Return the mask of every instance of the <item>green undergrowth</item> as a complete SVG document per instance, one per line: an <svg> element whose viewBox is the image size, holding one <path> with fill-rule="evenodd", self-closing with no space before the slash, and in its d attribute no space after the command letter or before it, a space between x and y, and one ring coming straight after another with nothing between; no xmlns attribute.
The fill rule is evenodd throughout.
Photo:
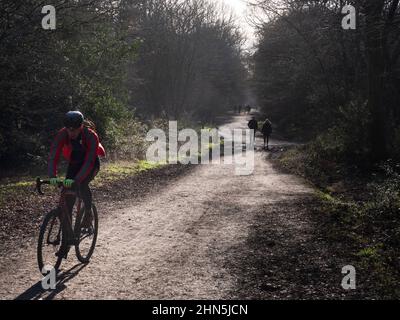
<svg viewBox="0 0 400 320"><path fill-rule="evenodd" d="M279 166L290 172L303 177L314 185L316 198L318 202L316 215L328 222L322 226L326 238L332 245L344 248L343 255L356 267L359 284L374 298L400 298L400 290L398 284L400 280L400 218L400 166L392 161L388 161L367 172L348 164L330 159L324 159L315 155L313 147L303 146L291 149L282 154L278 162Z"/></svg>
<svg viewBox="0 0 400 320"><path fill-rule="evenodd" d="M159 168L166 164L160 163L151 163L144 160L138 161L116 161L101 164L101 170L92 183L93 187L100 187L107 183L111 183L116 181L125 179L146 171L153 170ZM22 197L34 191L36 176L32 175L23 175L7 178L0 179L0 208L10 197L17 198ZM65 168L60 169L60 177L65 176ZM41 178L45 178L43 175Z"/></svg>

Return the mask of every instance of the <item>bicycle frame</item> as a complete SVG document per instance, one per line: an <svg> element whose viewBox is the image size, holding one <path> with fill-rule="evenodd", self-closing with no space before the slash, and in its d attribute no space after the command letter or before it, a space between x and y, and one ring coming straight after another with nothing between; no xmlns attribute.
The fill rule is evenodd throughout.
<svg viewBox="0 0 400 320"><path fill-rule="evenodd" d="M74 231L72 225L72 216L73 206L71 213L69 213L67 201L68 196L74 197L78 199L77 210L78 214L81 210L82 204L82 200L79 194L79 190L75 188L69 189L63 187L62 182L58 182L58 186L62 188L60 197L59 202L59 207L61 215L60 217L62 226L69 228L63 231L70 231L70 234L73 234ZM43 195L44 194L41 189L41 184L50 184L49 180L42 180L38 177L36 180L36 188L39 194Z"/></svg>
<svg viewBox="0 0 400 320"><path fill-rule="evenodd" d="M83 210L84 206L80 191L74 183L71 189L63 187L63 181L57 181L56 184L61 190L60 196L57 209L49 212L46 216L41 226L40 230L37 253L38 257L39 269L42 270L44 265L43 252L43 244L57 246L61 245L58 251L54 255L58 258L54 265L56 269L59 268L62 259L67 257L70 246L75 246L76 255L79 261L83 263L88 263L95 247L97 236L98 220L97 211L94 205L92 214L93 224L91 228L85 228L81 234L81 224L86 214ZM50 180L42 180L38 177L36 180L36 188L39 194L44 194L40 187L44 184L51 185ZM56 237L53 241L50 237L55 226L58 228ZM74 197L75 199L71 212L69 209L69 197ZM84 242L81 248L82 240L88 237L92 237L89 243ZM76 209L75 225L72 224L73 220L73 213ZM59 221L59 227L57 223L57 217Z"/></svg>
<svg viewBox="0 0 400 320"><path fill-rule="evenodd" d="M67 227L71 234L73 234L72 220L73 208L72 206L72 210L70 214L67 202L67 197L69 196L74 197L78 199L77 210L77 212L80 212L82 204L82 200L79 195L77 191L69 189L63 188L61 192L61 193L59 201L59 206L61 213L61 219L63 224L66 223L65 226Z"/></svg>

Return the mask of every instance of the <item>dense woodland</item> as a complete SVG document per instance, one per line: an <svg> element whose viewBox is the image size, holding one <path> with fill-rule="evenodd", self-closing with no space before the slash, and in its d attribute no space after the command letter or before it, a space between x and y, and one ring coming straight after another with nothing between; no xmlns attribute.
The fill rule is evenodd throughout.
<svg viewBox="0 0 400 320"><path fill-rule="evenodd" d="M264 17L268 17L267 21L258 21L260 37L253 66L255 78L254 83L261 104L267 114L277 122L281 130L299 140L308 140L320 137L334 157L355 162L378 162L390 157L399 158L400 152L400 9L398 0L350 1L335 0L298 1L286 0L282 1L252 1L253 5L264 13ZM346 16L341 12L345 4L352 4L356 10L356 29L342 29L342 19Z"/></svg>
<svg viewBox="0 0 400 320"><path fill-rule="evenodd" d="M139 0L105 1L81 0L74 1L62 0L51 1L56 9L56 30L42 30L42 19L46 16L41 11L47 1L33 0L0 0L0 109L2 113L0 124L0 163L2 167L40 163L45 162L50 139L61 126L63 113L72 109L79 109L97 125L97 129L110 154L116 153L122 157L128 152L140 155L146 129L166 120L180 120L184 123L212 122L215 115L223 113L234 103L243 102L245 94L246 69L242 61L242 36L229 12L225 12L212 1L198 0L181 1L175 0Z"/></svg>
<svg viewBox="0 0 400 320"><path fill-rule="evenodd" d="M288 137L299 140L316 141L328 157L367 165L391 158L398 159L400 154L400 78L399 0L345 2L355 6L357 21L355 30L343 30L342 25L344 1L263 0L249 1L255 12L253 19L258 28L258 41L252 58L243 49L244 39L233 16L210 0L168 0L76 1L58 0L53 2L57 16L57 30L43 30L41 22L44 16L40 9L47 3L39 0L17 1L1 0L0 19L0 70L1 74L0 87L2 118L0 125L0 163L4 166L44 161L51 135L60 127L62 114L68 109L80 109L94 122L108 149L123 156L147 128L167 119L178 119L185 123L211 122L215 117L236 105L248 102L248 82L252 84L260 107ZM139 142L136 153L141 153Z"/></svg>

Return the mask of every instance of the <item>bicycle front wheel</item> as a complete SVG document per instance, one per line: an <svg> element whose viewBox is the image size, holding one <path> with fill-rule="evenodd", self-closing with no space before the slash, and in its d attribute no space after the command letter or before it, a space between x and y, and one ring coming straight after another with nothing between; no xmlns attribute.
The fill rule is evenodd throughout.
<svg viewBox="0 0 400 320"><path fill-rule="evenodd" d="M86 208L82 208L78 214L76 219L74 231L75 237L75 249L78 260L83 263L88 263L94 251L97 239L98 229L98 216L97 209L93 203L92 209L88 214L85 209Z"/></svg>
<svg viewBox="0 0 400 320"><path fill-rule="evenodd" d="M45 217L40 228L37 251L37 256L39 269L42 274L45 274L53 268L58 272L62 259L62 255L64 244L64 242L62 230L62 226L60 218L59 209L54 210L49 212Z"/></svg>

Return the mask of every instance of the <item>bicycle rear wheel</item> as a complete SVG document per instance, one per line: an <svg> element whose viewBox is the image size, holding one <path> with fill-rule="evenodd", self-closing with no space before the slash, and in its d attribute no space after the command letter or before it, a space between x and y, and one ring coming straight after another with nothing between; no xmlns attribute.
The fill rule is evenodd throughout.
<svg viewBox="0 0 400 320"><path fill-rule="evenodd" d="M37 251L37 257L39 269L42 274L46 273L44 269L45 266L48 272L52 267L57 271L58 271L63 257L62 253L65 246L60 217L59 211L60 210L56 209L49 212L45 217L40 228Z"/></svg>
<svg viewBox="0 0 400 320"><path fill-rule="evenodd" d="M94 251L97 239L98 229L98 216L97 209L93 203L91 212L86 214L84 206L80 211L77 216L75 224L74 232L75 238L75 249L78 260L83 263L88 263ZM86 215L89 214L89 216Z"/></svg>

